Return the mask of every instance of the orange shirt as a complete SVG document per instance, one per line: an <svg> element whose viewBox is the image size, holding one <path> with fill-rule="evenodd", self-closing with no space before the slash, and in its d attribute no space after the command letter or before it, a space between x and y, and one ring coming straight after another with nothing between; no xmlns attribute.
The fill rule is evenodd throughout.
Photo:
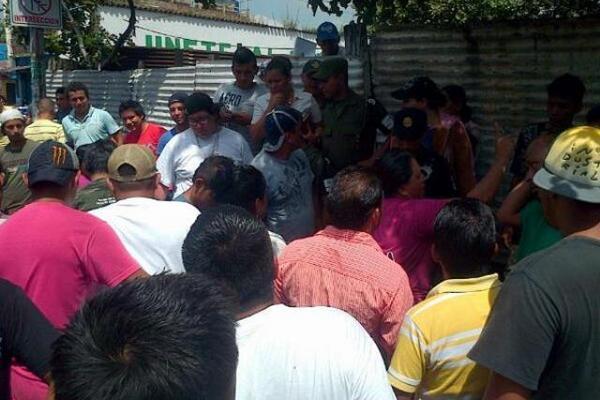
<svg viewBox="0 0 600 400"><path fill-rule="evenodd" d="M413 303L413 297L407 276L402 267L385 256L381 249L371 235L363 232L337 229L331 225L311 237L295 241L288 245L278 260L279 270L275 283L276 295L281 302L290 306L329 306L346 311L358 320L379 346L388 362L393 352L404 316Z"/></svg>

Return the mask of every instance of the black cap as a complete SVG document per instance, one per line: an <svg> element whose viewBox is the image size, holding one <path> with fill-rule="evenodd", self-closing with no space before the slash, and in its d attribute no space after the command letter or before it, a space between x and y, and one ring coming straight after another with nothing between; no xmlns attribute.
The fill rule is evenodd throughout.
<svg viewBox="0 0 600 400"><path fill-rule="evenodd" d="M188 96L186 93L182 92L175 92L169 97L168 101L168 105L169 105L175 102L180 102L185 103L186 100Z"/></svg>
<svg viewBox="0 0 600 400"><path fill-rule="evenodd" d="M49 182L64 186L71 180L79 168L79 163L77 157L71 148L62 143L54 141L46 141L37 146L31 154L28 163L28 180L30 186L39 182Z"/></svg>
<svg viewBox="0 0 600 400"><path fill-rule="evenodd" d="M395 99L403 101L413 98L418 99L426 99L431 102L432 101L436 104L441 101L440 96L445 99L444 95L433 80L426 76L422 76L409 80L400 88L392 92L391 95Z"/></svg>
<svg viewBox="0 0 600 400"><path fill-rule="evenodd" d="M188 115L190 115L200 111L205 111L211 114L215 114L217 109L211 97L206 94L202 92L194 92L186 99L185 104L186 110Z"/></svg>
<svg viewBox="0 0 600 400"><path fill-rule="evenodd" d="M428 128L427 115L424 111L414 108L405 108L394 114L394 122L393 133L398 139L405 140L418 140L422 138L427 131Z"/></svg>

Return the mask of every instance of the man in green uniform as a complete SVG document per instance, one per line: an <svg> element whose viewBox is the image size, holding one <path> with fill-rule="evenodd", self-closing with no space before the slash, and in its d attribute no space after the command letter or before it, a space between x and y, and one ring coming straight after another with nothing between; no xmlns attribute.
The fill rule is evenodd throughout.
<svg viewBox="0 0 600 400"><path fill-rule="evenodd" d="M323 60L317 72L313 75L313 79L319 81L319 88L325 100L322 112L324 128L321 140L324 155L330 162L330 169L328 175L332 175L345 167L370 158L373 152L377 130L380 126L383 118L388 113L379 111L381 107L374 99L366 99L349 88L348 81L348 61L342 57L330 57Z"/></svg>
<svg viewBox="0 0 600 400"><path fill-rule="evenodd" d="M23 177L27 170L27 165L30 154L39 143L26 139L24 135L25 125L25 118L16 108L2 112L0 115L0 128L2 132L10 141L4 148L0 149L0 162L6 171L5 184L2 190L3 194L0 209L3 213L12 214L27 204L31 198L31 194Z"/></svg>

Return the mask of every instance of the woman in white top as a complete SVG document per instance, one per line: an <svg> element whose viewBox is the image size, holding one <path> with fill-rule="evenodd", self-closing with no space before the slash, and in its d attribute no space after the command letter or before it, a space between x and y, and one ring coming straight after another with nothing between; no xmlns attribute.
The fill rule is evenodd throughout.
<svg viewBox="0 0 600 400"><path fill-rule="evenodd" d="M265 69L264 80L270 92L258 98L254 106L252 122L250 128L250 133L255 143L261 142L265 135L265 124L266 116L278 106L285 106L294 108L302 114L302 118L303 126L301 131L305 139L311 142L318 136L322 121L321 111L318 104L311 94L300 90L295 90L292 84L292 66L291 62L287 57L281 56L274 56Z"/></svg>
<svg viewBox="0 0 600 400"><path fill-rule="evenodd" d="M235 163L249 164L253 158L251 150L246 140L238 133L218 124L218 108L213 102L210 96L200 92L196 92L189 96L185 102L190 128L175 136L165 147L157 161L157 168L161 175L161 185L166 192L173 191L175 197L186 191L192 184L194 172L203 160L211 156L219 155L231 158Z"/></svg>

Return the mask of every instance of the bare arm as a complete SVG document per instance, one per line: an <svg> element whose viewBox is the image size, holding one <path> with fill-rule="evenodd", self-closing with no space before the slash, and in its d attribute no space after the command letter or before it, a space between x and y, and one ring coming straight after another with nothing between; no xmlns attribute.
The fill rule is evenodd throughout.
<svg viewBox="0 0 600 400"><path fill-rule="evenodd" d="M514 149L514 138L510 136L502 136L497 138L496 145L496 157L494 162L486 174L481 180L466 196L467 197L478 199L487 203L493 200L494 197L502 182Z"/></svg>
<svg viewBox="0 0 600 400"><path fill-rule="evenodd" d="M264 138L265 134L265 125L266 117L273 109L279 105L285 104L287 98L282 94L277 94L271 95L269 102L263 114L260 119L250 125L250 134L254 142L258 142Z"/></svg>
<svg viewBox="0 0 600 400"><path fill-rule="evenodd" d="M462 124L457 124L451 129L450 138L452 148L454 169L457 186L460 195L463 196L469 193L476 186L476 181L474 171L474 160L472 146L466 130Z"/></svg>
<svg viewBox="0 0 600 400"><path fill-rule="evenodd" d="M520 212L531 196L532 190L532 185L530 181L526 180L520 183L515 187L511 191L502 204L497 214L498 219L501 223L514 226L520 226L521 222L520 217Z"/></svg>
<svg viewBox="0 0 600 400"><path fill-rule="evenodd" d="M526 400L530 398L531 392L527 389L511 380L508 379L498 374L493 373L487 388L484 400Z"/></svg>

